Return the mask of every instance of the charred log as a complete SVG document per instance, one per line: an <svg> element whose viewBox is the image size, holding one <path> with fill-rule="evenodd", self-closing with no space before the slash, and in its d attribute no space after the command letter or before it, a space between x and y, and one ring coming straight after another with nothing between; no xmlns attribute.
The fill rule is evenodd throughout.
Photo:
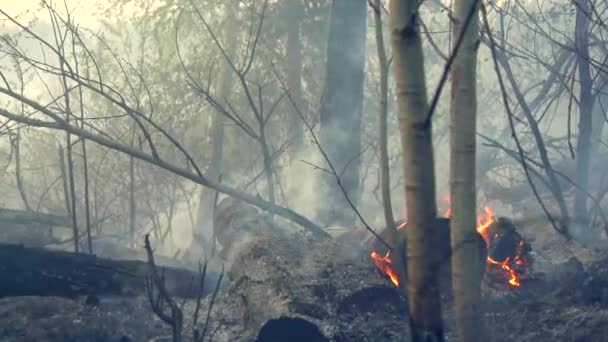
<svg viewBox="0 0 608 342"><path fill-rule="evenodd" d="M265 235L276 236L283 236L284 232L274 225L270 220L266 220L263 216L259 214L256 208L244 202L232 197L224 197L217 206L214 212L213 224L214 236L222 248L219 254L221 257L228 258L230 252L238 242L253 236Z"/></svg>
<svg viewBox="0 0 608 342"><path fill-rule="evenodd" d="M0 244L0 297L17 296L50 296L71 297L83 295L112 295L133 296L145 293L145 282L150 270L146 262L138 261L123 261L100 258L92 255L25 247L16 245ZM167 289L172 296L188 298L196 298L198 291L198 287L196 283L197 272L173 267L162 267L162 273L166 283ZM210 292L213 286L205 286L204 291ZM218 278L212 276L208 278Z"/></svg>
<svg viewBox="0 0 608 342"><path fill-rule="evenodd" d="M324 336L316 325L304 319L298 318L287 318L284 317L270 320L263 325L257 337L256 342L281 342L285 341L298 342L329 342L328 338Z"/></svg>
<svg viewBox="0 0 608 342"><path fill-rule="evenodd" d="M258 341L333 341L376 340L379 335L386 341L399 341L407 331L406 304L395 288L375 276L367 258L360 256L354 258L335 242L327 239L320 240L295 235L276 237L270 234L258 234L232 244L231 261L227 266L230 285L222 290L215 305L211 329L219 327L228 334L221 340Z"/></svg>

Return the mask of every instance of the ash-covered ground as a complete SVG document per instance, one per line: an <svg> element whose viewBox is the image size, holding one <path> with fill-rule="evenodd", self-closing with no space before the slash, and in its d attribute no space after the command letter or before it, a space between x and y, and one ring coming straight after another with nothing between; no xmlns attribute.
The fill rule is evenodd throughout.
<svg viewBox="0 0 608 342"><path fill-rule="evenodd" d="M305 238L273 243L260 243L241 256L240 267L229 270L212 308L206 341L253 341L268 319L291 316L313 324L328 341L403 341L409 335L404 304L388 280L379 277L368 258L346 257L333 242L315 243ZM608 254L601 250L584 248L573 242L566 242L550 233L550 227L536 226L522 230L522 235L530 239L535 255L535 269L519 288L507 292L484 288L485 323L491 341L604 341L608 335ZM152 312L143 290L141 297L97 297L60 298L54 297L16 297L0 298L0 340L9 342L36 341L171 341L171 329ZM192 319L196 301L184 301L184 341L192 340ZM452 309L445 304L446 338L455 342ZM202 302L200 322L204 323L210 298L206 297ZM292 264L290 260L299 260L299 264ZM257 266L263 271L254 271Z"/></svg>

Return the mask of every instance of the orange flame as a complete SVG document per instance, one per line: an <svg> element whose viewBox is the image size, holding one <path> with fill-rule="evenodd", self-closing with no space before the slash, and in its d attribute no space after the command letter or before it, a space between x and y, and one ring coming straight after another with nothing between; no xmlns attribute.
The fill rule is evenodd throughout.
<svg viewBox="0 0 608 342"><path fill-rule="evenodd" d="M488 207L484 207L485 219L482 218L482 214L477 217L477 226L476 231L482 236L488 247L490 246L490 240L488 232L488 229L494 221L494 211Z"/></svg>
<svg viewBox="0 0 608 342"><path fill-rule="evenodd" d="M391 265L392 261L389 250L383 258L375 251L371 253L371 257L375 264L378 269L379 270L388 276L393 284L398 287L400 283L399 282L398 278Z"/></svg>
<svg viewBox="0 0 608 342"><path fill-rule="evenodd" d="M497 266L502 269L509 278L509 284L517 287L521 286L518 272L510 266L511 257L507 257L504 261L497 261L488 256L487 259L487 266L488 268ZM494 221L494 211L488 207L484 207L485 215L485 220L479 215L477 219L477 231L483 238L488 249L491 245L488 229ZM521 265L525 263L521 258L523 251L523 239L519 243L515 258L516 263Z"/></svg>
<svg viewBox="0 0 608 342"><path fill-rule="evenodd" d="M391 281L395 286L399 286L399 280L392 266L392 259L389 250L383 257L373 250L371 257L378 270L389 277ZM517 287L521 286L520 277L519 273L510 266L512 259L510 257L503 261L497 261L488 256L487 259L487 268L489 269L497 267L504 271L505 275L509 277L508 283L512 286ZM488 207L484 207L484 214L478 216L476 230L481 235L489 249L491 242L488 230L494 221L494 210ZM514 259L515 265L525 265L528 261L523 259L524 240L520 240ZM451 217L451 209L449 206L443 215L446 217ZM397 227L397 229L403 229L406 225L406 220ZM449 198L445 200L449 205Z"/></svg>

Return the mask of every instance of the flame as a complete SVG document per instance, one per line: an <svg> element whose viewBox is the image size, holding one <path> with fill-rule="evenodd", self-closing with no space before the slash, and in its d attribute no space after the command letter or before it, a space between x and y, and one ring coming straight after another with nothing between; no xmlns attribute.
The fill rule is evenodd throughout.
<svg viewBox="0 0 608 342"><path fill-rule="evenodd" d="M508 257L503 261L498 261L488 256L487 259L487 268L498 267L502 269L509 278L508 283L513 286L517 287L521 286L520 277L518 272L510 266L512 258ZM488 248L491 246L491 242L488 229L494 221L494 211L488 207L484 207L485 217L484 219L480 214L477 219L477 231L483 238ZM515 262L516 264L521 265L526 264L522 258L524 241L521 240L516 251Z"/></svg>
<svg viewBox="0 0 608 342"><path fill-rule="evenodd" d="M511 258L507 257L502 263L494 260L490 257L489 258L488 256L487 261L489 265L494 265L498 266L509 274L510 278L508 282L513 286L519 287L521 284L519 280L519 277L516 271L509 266L509 263Z"/></svg>
<svg viewBox="0 0 608 342"><path fill-rule="evenodd" d="M494 221L494 211L490 208L486 206L484 208L485 216L485 220L481 214L477 218L477 226L476 231L482 236L488 247L490 246L490 238L488 233L488 229Z"/></svg>
<svg viewBox="0 0 608 342"><path fill-rule="evenodd" d="M520 274L517 270L513 268L513 264L520 266L524 266L530 264L530 260L524 257L524 242L522 239L518 245L517 250L514 257L509 257L502 261L495 260L488 255L486 265L488 270L497 269L501 269L504 274L508 279L508 284L514 287L521 287ZM392 258L389 250L383 257L374 250L371 254L371 258L379 271L387 276L395 286L399 286L399 280L392 266ZM489 251L492 242L488 230L495 221L495 214L493 209L486 206L484 209L484 213L478 216L476 230L483 238ZM447 207L449 208L444 212L444 216L449 218L451 215L451 207ZM398 225L397 229L403 229L406 225L407 221ZM449 204L449 197L445 201Z"/></svg>
<svg viewBox="0 0 608 342"><path fill-rule="evenodd" d="M447 209L444 214L444 217L448 218L451 217L451 207Z"/></svg>
<svg viewBox="0 0 608 342"><path fill-rule="evenodd" d="M395 286L399 287L399 282L398 278L391 265L392 261L389 250L383 258L375 251L371 253L371 257L375 264L378 269L389 277L391 281Z"/></svg>

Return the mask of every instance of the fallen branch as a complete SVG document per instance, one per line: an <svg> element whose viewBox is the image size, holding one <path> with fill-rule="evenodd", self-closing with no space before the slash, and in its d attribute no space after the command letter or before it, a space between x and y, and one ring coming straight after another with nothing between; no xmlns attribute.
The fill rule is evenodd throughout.
<svg viewBox="0 0 608 342"><path fill-rule="evenodd" d="M28 211L0 208L0 222L15 224L24 224L35 223L53 226L70 227L71 223L70 218L62 215L50 214L34 211Z"/></svg>
<svg viewBox="0 0 608 342"><path fill-rule="evenodd" d="M18 245L6 244L0 244L0 297L17 296L48 296L71 297L83 295L104 295L137 296L145 292L145 280L149 275L149 268L146 262L134 260L113 260L85 254L26 247ZM164 267L164 274L167 292L173 296L184 298L196 298L199 293L199 285L191 286L196 277L198 272L174 267ZM201 289L206 296L210 291Z"/></svg>

